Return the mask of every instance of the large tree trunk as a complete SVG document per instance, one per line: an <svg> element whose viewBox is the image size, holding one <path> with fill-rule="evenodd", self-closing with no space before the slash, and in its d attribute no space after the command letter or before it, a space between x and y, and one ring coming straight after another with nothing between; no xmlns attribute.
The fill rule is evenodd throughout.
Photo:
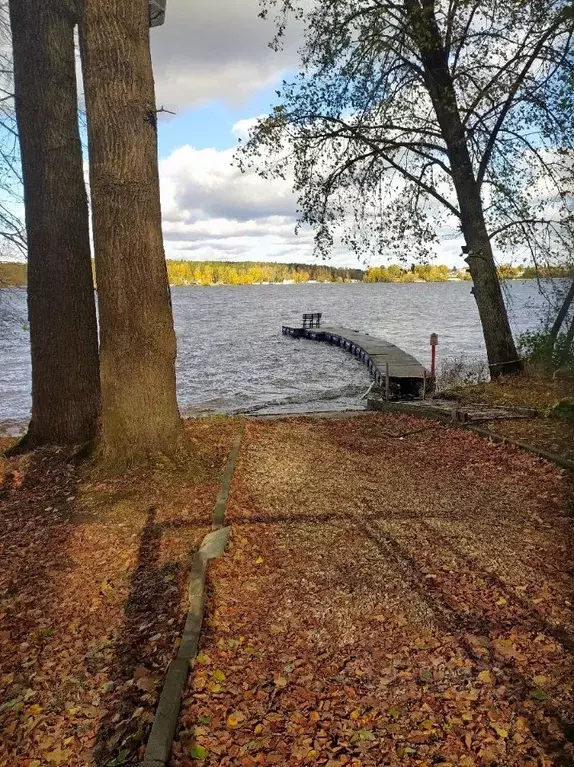
<svg viewBox="0 0 574 767"><path fill-rule="evenodd" d="M100 460L110 468L139 463L156 454L172 455L180 448L182 429L176 398L175 368L176 346L162 237L157 154L155 97L149 43L149 19L148 0L125 0L111 3L107 0L85 0L81 28L81 50L87 109L91 194L100 326L102 408L99 448Z"/></svg>
<svg viewBox="0 0 574 767"><path fill-rule="evenodd" d="M524 365L519 358L512 334L485 220L479 185L475 175L446 54L435 15L434 4L431 0L423 0L422 5L416 0L405 0L405 5L411 16L413 38L418 46L425 74L426 86L431 97L441 132L447 148L452 176L461 215L461 227L469 252L467 259L474 284L474 294L482 325L491 376L521 371Z"/></svg>
<svg viewBox="0 0 574 767"><path fill-rule="evenodd" d="M77 112L73 16L61 7L66 4L55 0L9 0L13 46L15 101L21 153L28 252L28 299L32 368L32 415L27 435L22 444L27 448L45 444L73 444L88 441L94 436L99 407L98 349L95 304L92 276L87 204Z"/></svg>

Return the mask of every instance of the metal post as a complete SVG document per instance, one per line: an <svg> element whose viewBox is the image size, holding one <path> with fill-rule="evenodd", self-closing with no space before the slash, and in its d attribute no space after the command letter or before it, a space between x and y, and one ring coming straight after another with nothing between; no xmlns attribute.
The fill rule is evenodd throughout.
<svg viewBox="0 0 574 767"><path fill-rule="evenodd" d="M389 364L387 361L386 366L386 373L385 392L385 396L387 402L389 399L390 390L389 369Z"/></svg>

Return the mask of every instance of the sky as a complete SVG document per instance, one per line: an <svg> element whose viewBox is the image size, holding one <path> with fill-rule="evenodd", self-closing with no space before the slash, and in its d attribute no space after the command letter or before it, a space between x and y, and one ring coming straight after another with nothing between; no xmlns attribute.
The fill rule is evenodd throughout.
<svg viewBox="0 0 574 767"><path fill-rule="evenodd" d="M232 161L238 137L246 137L249 126L257 117L267 113L276 101L276 92L282 80L296 71L301 32L294 23L289 27L283 50L277 53L267 46L274 34L274 23L258 18L259 0L211 0L207 3L195 3L190 0L167 0L165 25L151 29L152 56L155 76L157 105L177 114L160 113L158 125L160 172L166 254L168 258L223 260L255 260L314 263L312 234L309 230L295 234L296 200L288 181L262 179L255 174L243 175ZM444 241L437 256L439 262L462 266L459 239ZM361 266L356 256L338 248L329 263L335 266Z"/></svg>

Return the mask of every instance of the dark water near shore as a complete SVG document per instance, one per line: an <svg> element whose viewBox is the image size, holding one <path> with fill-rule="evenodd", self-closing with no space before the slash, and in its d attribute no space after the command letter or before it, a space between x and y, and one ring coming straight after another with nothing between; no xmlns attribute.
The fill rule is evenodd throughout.
<svg viewBox="0 0 574 767"><path fill-rule="evenodd" d="M404 284L321 284L197 287L172 288L172 298L178 345L178 393L181 410L187 414L203 412L229 413L243 411L272 412L338 409L362 406L360 398L371 382L366 368L352 357L327 345L285 338L280 333L282 323L298 325L303 311L322 311L326 323L350 326L390 340L429 365L429 333L439 333L439 360L463 356L469 359L484 358L484 346L475 301L470 294L471 284L466 282ZM30 364L24 290L1 291L0 313L4 318L0 324L0 427L20 425L28 419L30 406ZM534 280L506 282L505 292L514 331L518 333L537 327L546 304Z"/></svg>

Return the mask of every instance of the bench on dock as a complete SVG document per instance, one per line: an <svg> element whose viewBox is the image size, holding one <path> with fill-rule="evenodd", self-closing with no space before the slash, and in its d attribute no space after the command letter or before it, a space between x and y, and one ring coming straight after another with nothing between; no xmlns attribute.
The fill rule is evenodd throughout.
<svg viewBox="0 0 574 767"><path fill-rule="evenodd" d="M303 313L303 328L309 328L320 327L322 313Z"/></svg>

